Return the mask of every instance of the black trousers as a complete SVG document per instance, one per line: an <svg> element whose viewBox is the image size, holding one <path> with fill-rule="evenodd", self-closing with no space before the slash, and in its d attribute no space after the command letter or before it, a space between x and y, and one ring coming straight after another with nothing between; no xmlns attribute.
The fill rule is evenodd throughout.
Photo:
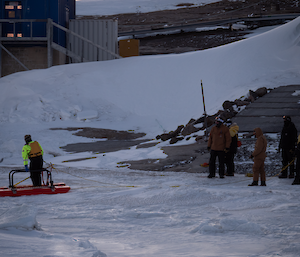
<svg viewBox="0 0 300 257"><path fill-rule="evenodd" d="M234 156L235 154L231 152L229 152L225 154L225 162L227 169L227 174L232 175L234 174L235 170L234 160Z"/></svg>
<svg viewBox="0 0 300 257"><path fill-rule="evenodd" d="M35 170L39 170L43 168L43 157L41 156L37 156L39 157L30 158L30 169L31 179L34 187L35 186L40 186L41 184L41 172L35 172Z"/></svg>
<svg viewBox="0 0 300 257"><path fill-rule="evenodd" d="M224 176L224 170L225 152L223 151L219 151L211 150L210 153L209 167L209 171L211 176L215 176L216 164L215 166L216 159L218 156L219 166L219 176Z"/></svg>
<svg viewBox="0 0 300 257"><path fill-rule="evenodd" d="M283 167L284 167L290 163L294 158L294 155L292 151L291 153L291 149L282 149L282 163ZM294 174L294 161L290 166L283 171L282 172L283 175L287 175L287 173L288 169L289 169L290 173L290 174Z"/></svg>
<svg viewBox="0 0 300 257"><path fill-rule="evenodd" d="M300 156L298 155L297 154L297 159L295 173L296 173L295 178L293 182L293 184L300 184Z"/></svg>

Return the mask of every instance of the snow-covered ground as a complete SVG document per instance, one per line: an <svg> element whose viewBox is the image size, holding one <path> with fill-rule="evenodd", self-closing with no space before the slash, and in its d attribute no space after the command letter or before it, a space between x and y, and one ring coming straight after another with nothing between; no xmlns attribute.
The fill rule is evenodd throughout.
<svg viewBox="0 0 300 257"><path fill-rule="evenodd" d="M8 171L15 167L22 167L21 150L24 143L24 135L29 134L43 146L45 153L44 158L47 163L53 163L55 168L53 173L54 181L63 181L72 188L68 194L29 196L14 198L1 198L0 215L0 242L1 256L43 257L72 256L104 257L109 256L299 256L300 248L299 244L300 232L299 207L300 187L291 185L291 179L268 178L267 187L246 187L252 180L241 175L229 178L208 180L204 174L175 173L134 171L127 168L116 168L119 161L166 157L159 147L124 150L99 156L90 152L78 154L65 153L60 147L72 143L98 141L76 136L65 130L49 130L49 128L90 127L143 132L147 134L144 138L151 139L162 132L176 129L178 125L185 124L192 118L199 118L203 113L200 82L203 81L207 112L211 115L221 108L223 101L236 99L248 92L263 86L270 88L292 84L300 84L300 18L272 30L235 43L207 50L181 54L135 57L112 61L65 65L43 70L35 70L13 74L0 79L0 186L8 186ZM98 157L75 162L62 162L68 159Z"/></svg>
<svg viewBox="0 0 300 257"><path fill-rule="evenodd" d="M154 256L168 257L173 256L234 256L238 257L245 256L257 257L262 256L289 256L298 257L300 252L299 239L300 234L299 207L300 186L291 186L291 180L281 180L274 178L267 181L267 187L246 187L251 180L241 175L231 178L210 180L200 174L161 172L136 172L125 170L93 170L77 170L71 169L66 172L88 179L82 179L60 172L54 174L59 181L64 181L72 187L70 193L58 195L27 196L1 199L0 216L0 243L2 256L42 257L83 257L102 257L107 256L122 257L143 256L147 257ZM2 169L0 175L1 181L8 176Z"/></svg>
<svg viewBox="0 0 300 257"><path fill-rule="evenodd" d="M76 15L111 15L125 13L142 13L166 10L177 9L181 6L176 6L184 3L194 4L191 6L195 7L215 2L219 0L194 0L190 1L176 0L76 0ZM185 5L181 7L186 7Z"/></svg>

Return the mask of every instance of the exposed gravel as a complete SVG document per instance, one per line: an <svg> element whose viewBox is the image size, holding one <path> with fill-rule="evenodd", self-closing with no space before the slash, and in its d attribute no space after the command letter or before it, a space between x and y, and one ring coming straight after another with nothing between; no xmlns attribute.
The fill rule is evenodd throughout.
<svg viewBox="0 0 300 257"><path fill-rule="evenodd" d="M109 19L118 20L118 32L144 30L151 30L155 31L160 28L175 26L186 24L193 24L198 22L241 17L255 16L290 13L300 13L300 6L299 1L291 0L264 0L266 1L256 0L232 1L223 0L215 3L195 7L187 1L179 5L184 7L176 10L169 10L146 13L135 13L104 16L81 16L76 18L81 19ZM220 30L205 32L194 32L169 35L161 35L139 39L140 41L140 55L166 54L173 53L179 53L210 48L244 39L245 32L233 31L226 29Z"/></svg>

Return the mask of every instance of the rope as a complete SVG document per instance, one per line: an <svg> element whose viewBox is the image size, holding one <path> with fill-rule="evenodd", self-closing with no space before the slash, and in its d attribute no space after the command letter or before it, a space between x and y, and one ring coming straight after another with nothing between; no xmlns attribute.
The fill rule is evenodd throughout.
<svg viewBox="0 0 300 257"><path fill-rule="evenodd" d="M108 185L116 187L138 187L136 186L126 186L115 184L102 182L100 181L89 179L76 175L60 170L54 167L55 166L51 163L49 164L48 164L51 168L56 170L57 171L73 176L81 179L94 182L106 185ZM46 161L45 163L47 164Z"/></svg>
<svg viewBox="0 0 300 257"><path fill-rule="evenodd" d="M294 164L294 162L296 158L293 159L293 160L280 170L281 171L273 176L272 175L270 179L272 179L272 178L277 176L283 171L289 167L293 162Z"/></svg>
<svg viewBox="0 0 300 257"><path fill-rule="evenodd" d="M21 183L30 178L31 177L28 177L19 182L13 185L14 187Z"/></svg>
<svg viewBox="0 0 300 257"><path fill-rule="evenodd" d="M54 169L58 171L75 177L88 181L90 181L106 185L108 185L116 187L138 187L136 186L126 186L115 184L102 182L100 181L89 179L79 176L63 171L56 168L54 166L52 163L49 164L44 161L48 166L48 168ZM268 181L274 177L278 176L281 172L288 168L295 160L297 158L294 158L291 162L281 169L279 173L276 174L268 179L265 180ZM243 179L245 180L241 180L233 182L227 183L219 184L217 185L222 185L238 183L250 180L248 179ZM75 189L90 188L88 187L79 187L81 188L77 188ZM20 182L16 184L14 185L16 185L24 181L29 178L29 177ZM170 186L173 187L180 187L178 186ZM101 187L99 186L92 186L95 187Z"/></svg>

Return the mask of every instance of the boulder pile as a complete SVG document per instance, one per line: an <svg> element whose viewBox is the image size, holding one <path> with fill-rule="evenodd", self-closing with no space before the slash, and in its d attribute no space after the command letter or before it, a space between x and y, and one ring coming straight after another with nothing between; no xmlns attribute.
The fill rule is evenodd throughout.
<svg viewBox="0 0 300 257"><path fill-rule="evenodd" d="M156 139L164 141L170 140L169 144L174 144L179 141L184 139L189 140L192 136L188 136L199 131L202 130L208 129L214 124L215 118L219 116L222 120L226 121L231 119L248 105L252 103L260 97L261 97L268 93L272 89L267 89L265 86L254 91L250 90L247 97L242 96L241 98L234 101L229 101L227 100L222 104L223 110L219 110L216 114L210 116L206 116L206 127L205 124L205 116L203 115L197 119L192 119L185 125L179 125L175 131L169 131L171 132L161 134L156 136ZM196 142L204 137L203 136L194 135Z"/></svg>

